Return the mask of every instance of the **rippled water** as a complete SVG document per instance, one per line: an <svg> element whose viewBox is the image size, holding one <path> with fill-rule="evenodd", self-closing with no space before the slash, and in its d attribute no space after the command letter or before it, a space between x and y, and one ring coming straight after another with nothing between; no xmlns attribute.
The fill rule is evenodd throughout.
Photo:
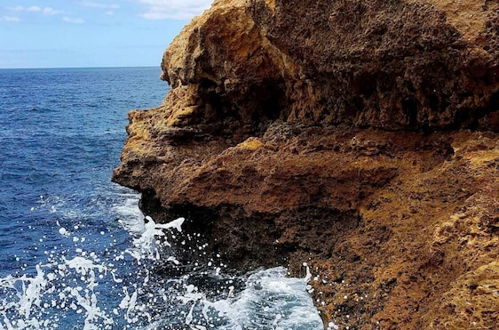
<svg viewBox="0 0 499 330"><path fill-rule="evenodd" d="M285 268L262 270L239 277L227 275L217 256L190 260L185 264L178 263L169 242L189 242L203 255L202 237L182 233L182 219L173 219L169 225L156 225L153 219L145 220L137 206L139 197L136 193L110 182L112 168L116 166L125 136L126 114L130 109L151 107L160 103L168 87L158 79L159 70L155 68L129 68L119 69L0 70L0 329L233 329L322 329L321 320L307 292L306 279L287 278ZM185 272L164 272L170 269L189 269Z"/></svg>

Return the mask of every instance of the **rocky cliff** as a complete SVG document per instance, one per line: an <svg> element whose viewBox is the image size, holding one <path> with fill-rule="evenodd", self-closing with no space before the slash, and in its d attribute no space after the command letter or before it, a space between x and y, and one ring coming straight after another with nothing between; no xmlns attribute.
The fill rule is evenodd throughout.
<svg viewBox="0 0 499 330"><path fill-rule="evenodd" d="M163 78L173 87L161 106L145 111L131 111L127 142L113 180L143 193L142 209L163 222L180 215L189 217L188 230L204 232L212 252L221 252L230 264L242 270L260 266L287 265L295 276L302 274L304 261L312 268L314 297L326 324L331 320L342 327L365 329L406 329L493 328L499 321L499 246L499 175L499 102L499 4L492 0L218 0L210 9L187 25L165 52L162 63Z"/></svg>

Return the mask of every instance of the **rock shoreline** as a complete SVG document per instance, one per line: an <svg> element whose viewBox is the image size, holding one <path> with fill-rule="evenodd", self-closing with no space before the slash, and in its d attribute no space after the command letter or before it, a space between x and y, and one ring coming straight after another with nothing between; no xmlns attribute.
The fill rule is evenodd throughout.
<svg viewBox="0 0 499 330"><path fill-rule="evenodd" d="M114 172L113 181L142 192L141 208L158 221L167 221L178 215L191 219L186 230L203 232L213 252L222 252L229 264L242 270L263 266L287 265L294 275L302 275L304 261L312 268L314 297L326 325L330 321L349 329L493 328L498 321L499 264L498 260L499 116L497 75L499 71L498 3L490 1L407 0L387 1L230 0L214 2L213 7L187 25L166 51L162 62L163 78L173 87L160 107L129 113L128 137L119 167Z"/></svg>

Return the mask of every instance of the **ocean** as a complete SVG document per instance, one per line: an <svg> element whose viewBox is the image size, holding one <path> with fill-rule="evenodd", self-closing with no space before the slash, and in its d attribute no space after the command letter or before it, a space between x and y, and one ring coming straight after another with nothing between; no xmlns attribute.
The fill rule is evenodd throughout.
<svg viewBox="0 0 499 330"><path fill-rule="evenodd" d="M206 265L199 265L200 260L189 260L196 270L168 276L156 269L168 267L181 267L169 242L193 238L182 232L182 219L173 219L169 225L154 224L154 218L147 222L138 207L139 194L111 182L112 169L119 163L120 151L126 137L127 112L132 109L143 109L160 104L169 87L159 80L160 68L102 68L96 69L28 69L0 70L0 329L257 329L323 329L321 319L308 293L307 279L288 278L284 268L263 269L241 276L230 275L215 255ZM198 286L200 276L208 285Z"/></svg>

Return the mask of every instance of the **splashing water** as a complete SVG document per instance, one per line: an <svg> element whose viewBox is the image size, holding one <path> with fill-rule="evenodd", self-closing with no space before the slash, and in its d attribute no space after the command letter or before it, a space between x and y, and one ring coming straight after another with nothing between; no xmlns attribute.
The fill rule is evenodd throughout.
<svg viewBox="0 0 499 330"><path fill-rule="evenodd" d="M219 256L208 256L202 236L182 232L183 219L174 220L168 224L156 224L153 219L144 217L138 207L139 195L110 182L111 171L116 165L125 136L127 109L151 107L161 102L166 88L157 78L159 73L157 68L113 69L16 70L0 71L0 177L2 181L0 188L0 330L23 329L289 329L311 330L324 328L307 292L307 280L288 278L284 268L261 270L242 276L229 275ZM174 246L199 252L192 259L179 261Z"/></svg>
<svg viewBox="0 0 499 330"><path fill-rule="evenodd" d="M60 251L55 247L47 252L47 262L36 264L34 275L8 276L0 280L0 329L20 329L35 328L52 329L71 328L64 325L81 325L85 329L111 329L117 326L124 328L176 329L181 326L192 329L319 329L323 326L306 290L308 279L286 278L286 269L280 268L258 271L240 279L222 274L221 269L224 265L212 259L207 264L199 267L205 271L169 278L153 273L154 265L165 260L174 267L181 263L176 260L167 237L182 233L183 217L166 224L157 224L149 217L140 216L136 203L139 199L134 196L125 201L125 206L116 208L128 219L119 221L131 232L132 246L122 251L114 249L105 249L103 255L77 248L73 251ZM194 275L209 278L214 284L207 291L189 282ZM76 232L70 232L61 226L57 232L65 239L75 243L85 241L83 237L78 237ZM235 289L243 283L243 290ZM206 245L200 245L197 249L202 250ZM166 259L163 253L171 253ZM106 296L112 293L113 297Z"/></svg>

